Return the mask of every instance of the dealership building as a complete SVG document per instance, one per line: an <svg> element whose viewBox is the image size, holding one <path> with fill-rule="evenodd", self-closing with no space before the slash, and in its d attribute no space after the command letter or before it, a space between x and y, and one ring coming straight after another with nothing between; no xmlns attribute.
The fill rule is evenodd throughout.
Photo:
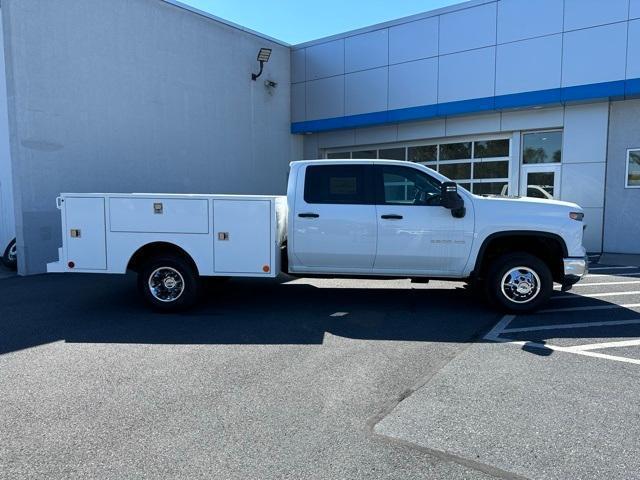
<svg viewBox="0 0 640 480"><path fill-rule="evenodd" d="M2 0L10 167L0 172L0 185L12 183L20 273L42 273L47 262L56 259L61 233L55 198L62 191L153 191L207 193L285 193L288 162L305 158L385 158L424 163L477 194L519 195L566 200L580 204L585 210L585 245L590 252L640 254L640 0L476 0L293 46L168 0L56 0ZM253 81L260 47L273 50L262 76Z"/></svg>

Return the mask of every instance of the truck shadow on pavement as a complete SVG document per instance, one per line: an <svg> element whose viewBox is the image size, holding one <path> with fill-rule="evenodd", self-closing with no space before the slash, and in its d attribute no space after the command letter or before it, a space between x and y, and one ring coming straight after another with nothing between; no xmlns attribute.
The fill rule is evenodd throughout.
<svg viewBox="0 0 640 480"><path fill-rule="evenodd" d="M318 286L297 282L289 283L290 278L274 280L236 279L221 285L209 286L200 305L188 312L180 314L161 314L152 312L140 300L135 287L135 276L75 275L64 274L15 278L1 281L3 296L0 306L0 354L58 341L74 343L207 344L270 344L321 345L327 334L357 340L467 343L483 341L482 337L502 316L461 288L441 288L419 285L415 288L386 288L385 282L362 282L368 288L360 288L356 280L349 283L353 288ZM633 329L634 336L640 336L639 329Z"/></svg>

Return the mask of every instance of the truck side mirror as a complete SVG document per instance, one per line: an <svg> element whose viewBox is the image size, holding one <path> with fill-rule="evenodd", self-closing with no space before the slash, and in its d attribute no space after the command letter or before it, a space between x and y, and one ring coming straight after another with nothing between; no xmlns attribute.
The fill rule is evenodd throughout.
<svg viewBox="0 0 640 480"><path fill-rule="evenodd" d="M465 216L464 200L459 196L456 182L443 182L441 186L441 190L442 206L450 210L453 216L457 218L461 218Z"/></svg>

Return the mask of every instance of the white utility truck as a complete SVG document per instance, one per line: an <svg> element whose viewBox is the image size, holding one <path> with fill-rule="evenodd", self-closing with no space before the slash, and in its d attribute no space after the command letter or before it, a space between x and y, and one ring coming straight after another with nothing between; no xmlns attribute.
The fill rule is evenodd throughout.
<svg viewBox="0 0 640 480"><path fill-rule="evenodd" d="M436 172L419 164L386 160L316 160L292 162L286 196L147 194L63 194L56 200L62 215L63 246L59 250L59 262L48 264L48 272L125 273L128 269L138 272L139 286L146 300L157 309L170 311L188 307L197 300L201 276L238 277L276 277L281 271L296 276L323 276L409 278L422 282L429 279L462 280L483 288L494 305L512 312L534 311L550 297L555 281L566 290L586 275L588 266L583 245L583 211L577 204L544 199L483 197L472 194Z"/></svg>

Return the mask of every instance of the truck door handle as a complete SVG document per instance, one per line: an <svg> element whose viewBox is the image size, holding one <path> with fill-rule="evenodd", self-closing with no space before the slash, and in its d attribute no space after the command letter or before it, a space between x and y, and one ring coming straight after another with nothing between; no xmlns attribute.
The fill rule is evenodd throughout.
<svg viewBox="0 0 640 480"><path fill-rule="evenodd" d="M298 217L303 218L318 218L319 216L319 214L313 213L302 213L298 214Z"/></svg>
<svg viewBox="0 0 640 480"><path fill-rule="evenodd" d="M387 215L382 215L381 218L387 220L398 220L403 219L403 217L402 215L394 214L385 214Z"/></svg>

